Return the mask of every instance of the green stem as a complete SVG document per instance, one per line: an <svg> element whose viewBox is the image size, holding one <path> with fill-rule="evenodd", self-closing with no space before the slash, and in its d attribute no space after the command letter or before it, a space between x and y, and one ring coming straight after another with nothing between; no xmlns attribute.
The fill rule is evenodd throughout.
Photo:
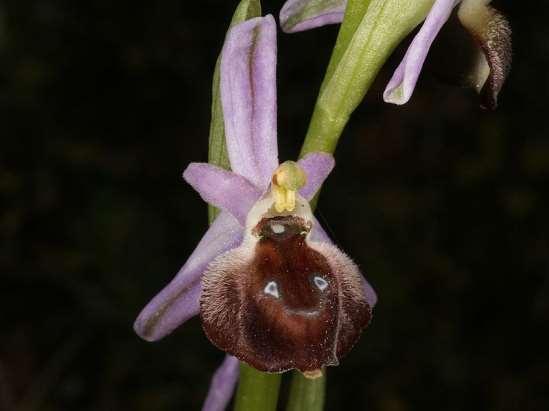
<svg viewBox="0 0 549 411"><path fill-rule="evenodd" d="M330 153L334 153L341 134L344 128L347 123L348 119L344 118L340 119L333 118L321 107L317 103L313 112L308 131L300 153L300 157L312 152L316 152L320 151Z"/></svg>
<svg viewBox="0 0 549 411"><path fill-rule="evenodd" d="M326 377L324 376L313 380L305 378L300 372L294 372L290 390L289 399L286 411L319 411L323 409L324 403L324 396L326 381Z"/></svg>
<svg viewBox="0 0 549 411"><path fill-rule="evenodd" d="M235 411L275 411L277 407L279 388L281 380L281 374L271 374L261 372L241 362L240 369L240 375L238 388L234 407Z"/></svg>

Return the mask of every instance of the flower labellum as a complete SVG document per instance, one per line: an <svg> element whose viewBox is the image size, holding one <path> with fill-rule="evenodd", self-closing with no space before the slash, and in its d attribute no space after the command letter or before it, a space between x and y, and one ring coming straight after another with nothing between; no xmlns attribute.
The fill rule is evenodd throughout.
<svg viewBox="0 0 549 411"><path fill-rule="evenodd" d="M294 368L317 377L324 366L338 364L338 359L350 350L371 318L371 308L363 291L361 275L356 265L333 244L311 240L311 229L316 223L308 202L293 190L287 190L293 200L293 207L277 207L277 185L273 183L271 189L254 205L248 216L242 245L216 258L210 265L203 278L203 290L200 302L203 327L207 335L216 346L262 371L279 372ZM304 174L295 163L283 163L273 176L273 180L279 179L282 172L291 182ZM293 173L284 173L285 168L292 169Z"/></svg>

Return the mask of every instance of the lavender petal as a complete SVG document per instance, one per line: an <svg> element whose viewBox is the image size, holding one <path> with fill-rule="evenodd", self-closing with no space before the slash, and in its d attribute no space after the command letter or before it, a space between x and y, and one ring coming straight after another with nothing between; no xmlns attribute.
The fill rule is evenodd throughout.
<svg viewBox="0 0 549 411"><path fill-rule="evenodd" d="M314 28L330 24L341 23L344 16L347 0L288 0L281 9L279 17L282 30L287 33L291 33L308 30Z"/></svg>
<svg viewBox="0 0 549 411"><path fill-rule="evenodd" d="M224 361L214 374L211 381L210 388L208 392L206 400L201 411L221 411L225 410L233 394L239 375L239 363L238 359L230 355L226 355Z"/></svg>
<svg viewBox="0 0 549 411"><path fill-rule="evenodd" d="M183 177L201 196L206 202L230 213L244 226L247 214L253 205L261 195L261 191L246 179L240 175L206 163L191 163L183 173Z"/></svg>
<svg viewBox="0 0 549 411"><path fill-rule="evenodd" d="M332 170L335 165L335 161L332 155L326 153L316 152L314 153L310 153L298 161L299 166L304 170L307 177L306 185L300 190L300 194L307 200L311 200L322 185Z"/></svg>
<svg viewBox="0 0 549 411"><path fill-rule="evenodd" d="M276 104L276 25L272 15L261 18L255 18L234 26L229 32L222 52L220 80L221 97L224 116L227 147L232 170L246 178L261 189L266 188L278 163Z"/></svg>
<svg viewBox="0 0 549 411"><path fill-rule="evenodd" d="M415 36L402 61L394 73L385 90L383 96L385 102L401 105L409 101L413 92L429 50L432 44L439 32L450 16L453 9L460 0L436 0L419 32Z"/></svg>
<svg viewBox="0 0 549 411"><path fill-rule="evenodd" d="M194 251L172 281L149 302L139 315L134 324L134 330L142 338L148 341L156 341L171 333L179 325L199 312L199 300L201 289L200 279L208 263L222 253L239 245L242 241L243 229L234 217L226 212L221 212L205 234Z"/></svg>

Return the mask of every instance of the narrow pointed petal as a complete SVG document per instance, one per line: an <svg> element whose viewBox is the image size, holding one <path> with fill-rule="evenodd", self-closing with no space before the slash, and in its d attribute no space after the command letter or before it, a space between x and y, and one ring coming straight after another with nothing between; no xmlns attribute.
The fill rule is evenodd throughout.
<svg viewBox="0 0 549 411"><path fill-rule="evenodd" d="M191 163L183 173L183 177L201 196L207 203L226 211L233 215L243 227L245 224L246 216L253 205L261 195L261 191L246 179L240 175L206 163Z"/></svg>
<svg viewBox="0 0 549 411"><path fill-rule="evenodd" d="M326 25L331 24L341 23L343 19L345 10L347 4L347 0L288 0L281 9L280 14L280 22L282 30L287 33L299 32Z"/></svg>
<svg viewBox="0 0 549 411"><path fill-rule="evenodd" d="M319 222L315 216L311 235L311 241L317 242L324 243L334 244ZM365 278L361 275L363 289L367 303L369 304L371 308L374 308L377 303L378 298L376 293L373 288Z"/></svg>
<svg viewBox="0 0 549 411"><path fill-rule="evenodd" d="M198 313L201 288L200 279L209 262L222 253L239 245L242 240L243 230L235 218L226 212L222 212L213 223L187 261L174 278L140 313L134 324L134 329L139 336L148 341L158 340L169 334L182 323Z"/></svg>
<svg viewBox="0 0 549 411"><path fill-rule="evenodd" d="M414 38L405 55L402 61L394 73L385 90L383 96L385 102L401 105L409 101L412 95L421 71L429 50L432 44L442 27L447 21L451 14L454 7L460 0L436 0L423 25Z"/></svg>
<svg viewBox="0 0 549 411"><path fill-rule="evenodd" d="M276 105L276 25L272 15L261 18L255 18L235 26L229 31L222 54L220 79L221 96L225 125L227 148L232 170L246 178L258 187L265 188L278 164Z"/></svg>
<svg viewBox="0 0 549 411"><path fill-rule="evenodd" d="M488 5L489 0L464 0L460 6L458 13L458 17L463 26L468 30L480 48L478 60L471 78L473 85L481 96L483 106L493 110L497 105L497 100L511 67L512 53L511 28L505 17L496 10Z"/></svg>
<svg viewBox="0 0 549 411"><path fill-rule="evenodd" d="M306 177L306 183L304 187L300 189L300 193L306 200L311 200L322 185L332 170L335 164L333 156L327 153L316 152L308 154L298 161L299 166L305 171Z"/></svg>
<svg viewBox="0 0 549 411"><path fill-rule="evenodd" d="M239 363L238 359L230 355L226 355L225 359L212 378L210 388L205 402L201 411L224 411L229 403L233 394L239 375Z"/></svg>

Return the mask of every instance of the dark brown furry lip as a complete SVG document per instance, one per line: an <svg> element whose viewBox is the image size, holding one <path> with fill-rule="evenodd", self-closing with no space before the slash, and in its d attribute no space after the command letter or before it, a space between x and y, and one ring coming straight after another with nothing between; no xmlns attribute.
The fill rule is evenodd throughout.
<svg viewBox="0 0 549 411"><path fill-rule="evenodd" d="M304 372L316 371L328 365L334 365L351 349L370 320L371 310L360 288L358 268L340 251L333 245L316 246L306 240L311 226L304 218L291 215L262 218L251 231L257 241L251 246L242 246L219 257L204 276L201 310L202 323L206 334L213 344L262 371L279 372L294 368Z"/></svg>

